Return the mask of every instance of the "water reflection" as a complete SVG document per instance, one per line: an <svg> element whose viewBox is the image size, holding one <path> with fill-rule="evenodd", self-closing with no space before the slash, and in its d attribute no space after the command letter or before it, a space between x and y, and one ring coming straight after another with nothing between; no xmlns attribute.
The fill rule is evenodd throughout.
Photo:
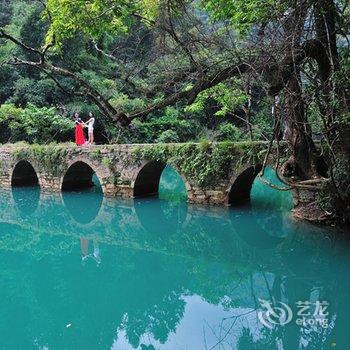
<svg viewBox="0 0 350 350"><path fill-rule="evenodd" d="M143 228L151 234L173 234L180 230L186 220L188 208L187 203L176 203L164 200L159 200L155 201L151 199L135 199L134 203L134 207L138 220Z"/></svg>
<svg viewBox="0 0 350 350"><path fill-rule="evenodd" d="M230 211L230 217L232 225L239 237L251 246L262 249L266 249L273 248L284 241L285 237L289 234L287 227L284 226L283 218L279 215L273 212L270 215L268 211L259 214L254 211L251 204L236 207L234 211Z"/></svg>
<svg viewBox="0 0 350 350"><path fill-rule="evenodd" d="M7 335L1 341L2 348L137 349L236 349L240 350L261 349L316 349L329 348L334 341L340 349L347 340L347 319L350 309L347 293L349 289L349 246L331 234L320 229L291 221L285 211L259 206L236 209L199 207L157 200L126 201L110 199L102 200L98 193L86 193L58 195L42 195L37 209L24 217L15 202L7 195L0 196L0 281L5 288L0 288L1 307L0 332ZM285 302L297 312L296 303L301 301L327 300L330 305L328 310L329 328L300 326L292 322L286 326L265 327L258 321L259 299Z"/></svg>
<svg viewBox="0 0 350 350"><path fill-rule="evenodd" d="M84 265L86 261L90 258L94 260L97 264L98 266L101 262L100 251L98 242L97 238L92 239L84 237L80 237L80 244L81 248L82 260L83 265ZM90 254L89 244L90 246L90 241L92 241L93 246L93 250Z"/></svg>
<svg viewBox="0 0 350 350"><path fill-rule="evenodd" d="M40 186L34 186L32 187L17 187L12 188L12 196L15 203L22 216L29 216L33 214L37 209L39 204L40 196Z"/></svg>
<svg viewBox="0 0 350 350"><path fill-rule="evenodd" d="M93 179L94 187L88 190L70 191L66 191L62 192L63 201L68 213L72 216L74 220L81 224L88 224L92 222L98 215L102 205L103 199L103 192L98 178L94 174Z"/></svg>

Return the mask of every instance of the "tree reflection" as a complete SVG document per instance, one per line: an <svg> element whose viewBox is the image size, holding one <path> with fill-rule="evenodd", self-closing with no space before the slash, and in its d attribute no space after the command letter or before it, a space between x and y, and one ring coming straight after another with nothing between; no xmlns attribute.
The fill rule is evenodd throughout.
<svg viewBox="0 0 350 350"><path fill-rule="evenodd" d="M347 339L345 327L349 306L347 299L349 255L346 241L336 244L338 237L330 236L318 229L287 221L281 212L265 218L261 211L253 208L241 209L210 208L169 203L157 199L141 201L102 201L98 194L81 193L75 197L64 197L64 208L59 196L42 196L39 210L20 217L15 203L9 206L8 197L0 197L0 260L1 282L7 287L0 290L2 320L0 324L0 333L9 335L2 341L5 348L31 348L33 339L40 345L50 348L105 348L124 337L125 344L132 348L149 348L148 336L156 343L173 347L172 336L176 336L184 319L192 327L205 327L207 323L188 314L189 299L197 297L199 308L208 303L225 315L225 319L207 327L208 349L221 339L236 349L264 349L275 348L277 338L281 349L299 349L303 343L314 349L321 349L325 341L335 340L342 345ZM326 331L320 329L310 330L292 324L270 330L260 325L255 315L259 306L259 298L276 301L284 300L292 306L299 300L316 298L331 301L330 316L334 324ZM103 253L103 264L87 263L83 266L79 261L80 256L87 262L97 261L100 248ZM72 324L71 329L62 334L67 323ZM23 322L18 322L18 314L23 314ZM20 338L13 336L14 332L22 334ZM236 322L234 315L241 315ZM188 338L188 344L195 340Z"/></svg>
<svg viewBox="0 0 350 350"><path fill-rule="evenodd" d="M251 246L261 249L271 249L284 241L285 237L278 237L281 233L281 222L282 220L281 215L274 215L263 217L259 216L253 209L251 204L247 204L230 210L230 217L233 229L240 237L243 240ZM284 233L286 233L284 229Z"/></svg>

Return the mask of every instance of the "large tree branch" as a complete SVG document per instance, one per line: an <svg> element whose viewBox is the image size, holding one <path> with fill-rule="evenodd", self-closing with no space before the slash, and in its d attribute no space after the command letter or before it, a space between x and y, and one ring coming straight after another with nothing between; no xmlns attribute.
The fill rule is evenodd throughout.
<svg viewBox="0 0 350 350"><path fill-rule="evenodd" d="M129 115L129 119L142 118L155 111L174 104L184 99L189 104L193 104L199 93L217 85L222 82L232 78L238 76L254 71L256 73L264 73L265 78L269 86L268 94L272 96L277 95L286 85L292 76L295 70L295 66L300 65L305 59L309 58L313 59L318 63L321 76L323 81L328 79L330 63L322 43L316 40L307 40L300 49L295 49L293 53L287 55L281 62L270 65L266 60L256 59L254 63L244 62L227 67L209 76L202 77L195 83L191 89L180 91L172 95L157 103L148 106L142 110L134 112ZM119 113L120 117L126 117L126 113Z"/></svg>
<svg viewBox="0 0 350 350"><path fill-rule="evenodd" d="M19 58L14 58L14 61L10 64L17 65L25 65L35 67L44 71L49 72L52 74L71 78L77 83L82 91L74 91L75 95L83 97L89 97L99 108L104 114L112 120L123 125L127 125L131 122L128 119L119 114L115 108L93 87L84 79L77 74L70 71L53 65L46 62L35 62L23 60Z"/></svg>
<svg viewBox="0 0 350 350"><path fill-rule="evenodd" d="M6 32L1 28L0 29L0 38L2 38L8 40L9 40L26 51L34 53L40 56L41 59L43 54L40 50L31 47L18 40L11 35Z"/></svg>
<svg viewBox="0 0 350 350"><path fill-rule="evenodd" d="M35 67L44 71L52 74L71 78L77 83L81 91L75 91L75 94L84 97L89 97L99 108L104 114L112 120L123 125L127 125L131 122L127 118L122 116L118 112L101 93L79 75L66 69L52 65L45 60L45 55L53 43L46 46L43 51L30 47L6 32L2 29L0 29L0 37L9 40L25 50L39 55L40 57L39 61L30 61L15 57L9 63L13 65L23 65Z"/></svg>
<svg viewBox="0 0 350 350"><path fill-rule="evenodd" d="M265 75L270 86L269 89L269 95L277 95L286 85L293 74L295 67L299 66L307 58L313 59L316 61L319 67L319 71L322 81L327 81L329 78L331 64L325 49L321 42L315 39L313 39L305 42L300 49L297 49L293 52L287 55L282 61L271 66L265 69Z"/></svg>
<svg viewBox="0 0 350 350"><path fill-rule="evenodd" d="M237 65L233 65L222 70L214 74L207 77L203 77L194 84L193 87L187 90L182 90L174 94L155 104L151 105L140 111L135 112L129 115L129 119L132 120L138 118L143 118L152 112L166 107L174 104L182 100L186 100L187 104L192 104L195 100L200 92L215 86L219 83L235 76L239 76L242 74L246 73L250 70L252 70L252 66L246 63L242 63ZM120 116L125 116L125 113L120 113Z"/></svg>
<svg viewBox="0 0 350 350"><path fill-rule="evenodd" d="M65 94L69 95L73 95L81 97L86 97L86 92L82 91L78 91L73 88L71 91L67 90L59 81L57 78L48 71L44 69L42 69L43 72L51 79L52 79L59 89L63 91ZM102 105L101 104L100 109L103 110L106 115L108 113L107 109L106 111Z"/></svg>
<svg viewBox="0 0 350 350"><path fill-rule="evenodd" d="M163 100L157 103L149 105L145 109L131 113L128 117L125 112L119 112L111 105L107 99L79 75L66 69L52 65L43 59L44 55L42 51L29 47L13 37L1 29L0 32L0 37L10 40L27 51L35 53L41 57L40 61L36 62L28 61L17 58L14 59L13 64L17 65L19 64L33 66L56 75L68 77L74 80L82 90L74 93L79 95L89 97L101 110L107 116L112 120L123 125L128 125L134 118L142 118L155 111L176 103L184 99L188 104L192 104L200 93L228 79L253 71L257 73L264 73L266 79L270 87L269 92L270 95L276 95L284 88L295 70L295 66L299 65L307 58L315 59L319 65L321 74L325 74L322 79L326 81L330 63L322 43L316 40L308 40L300 49L296 49L292 54L288 54L281 62L271 65L264 59L258 57L253 63L247 62L242 62L238 64L234 64L209 75L204 71L199 78L190 89L177 92L167 97Z"/></svg>

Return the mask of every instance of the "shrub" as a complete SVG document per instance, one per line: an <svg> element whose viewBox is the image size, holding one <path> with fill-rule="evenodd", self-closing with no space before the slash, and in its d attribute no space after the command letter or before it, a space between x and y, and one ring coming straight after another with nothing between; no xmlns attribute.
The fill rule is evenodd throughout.
<svg viewBox="0 0 350 350"><path fill-rule="evenodd" d="M47 143L53 141L66 141L72 138L74 127L74 122L68 118L58 115L54 108L39 108L31 104L28 104L27 108L23 109L11 104L3 104L0 108L0 143L24 141L31 143Z"/></svg>
<svg viewBox="0 0 350 350"><path fill-rule="evenodd" d="M176 143L180 141L178 134L173 130L168 129L168 130L165 131L161 133L157 140L158 143Z"/></svg>
<svg viewBox="0 0 350 350"><path fill-rule="evenodd" d="M229 123L225 123L220 125L219 130L218 140L221 141L239 141L243 139L244 139L242 131L240 129Z"/></svg>

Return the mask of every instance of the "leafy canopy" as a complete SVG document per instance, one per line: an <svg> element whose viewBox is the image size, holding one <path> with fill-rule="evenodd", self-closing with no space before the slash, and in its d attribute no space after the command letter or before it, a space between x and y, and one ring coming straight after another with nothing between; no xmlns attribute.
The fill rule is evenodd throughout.
<svg viewBox="0 0 350 350"><path fill-rule="evenodd" d="M125 1L121 0L77 0L73 1L69 0L47 0L47 11L46 16L51 16L51 24L46 38L47 42L51 42L54 36L57 43L61 45L63 38L71 38L78 30L92 38L97 38L106 33L125 32L133 21L136 15L147 20L154 18L158 8L160 0L129 0Z"/></svg>
<svg viewBox="0 0 350 350"><path fill-rule="evenodd" d="M106 33L126 32L136 17L141 18L146 22L155 19L164 0L77 0L73 1L69 0L47 0L47 8L51 18L51 24L46 38L47 42L51 42L54 36L57 43L60 44L63 39L72 37L78 30L91 38L97 38ZM256 24L266 22L285 9L288 0L203 0L199 1L193 0L181 0L184 2L205 10L214 21L227 21L237 30L242 33L246 33Z"/></svg>
<svg viewBox="0 0 350 350"><path fill-rule="evenodd" d="M266 23L284 10L288 0L209 0L201 0L202 7L209 12L212 18L217 21L228 21L235 29L244 34L248 32L254 25Z"/></svg>
<svg viewBox="0 0 350 350"><path fill-rule="evenodd" d="M24 141L32 143L46 143L51 141L54 139L60 141L70 139L72 136L72 131L74 127L74 123L71 119L58 115L55 108L46 108L48 107L39 108L29 103L25 109L7 103L0 106L0 143Z"/></svg>

